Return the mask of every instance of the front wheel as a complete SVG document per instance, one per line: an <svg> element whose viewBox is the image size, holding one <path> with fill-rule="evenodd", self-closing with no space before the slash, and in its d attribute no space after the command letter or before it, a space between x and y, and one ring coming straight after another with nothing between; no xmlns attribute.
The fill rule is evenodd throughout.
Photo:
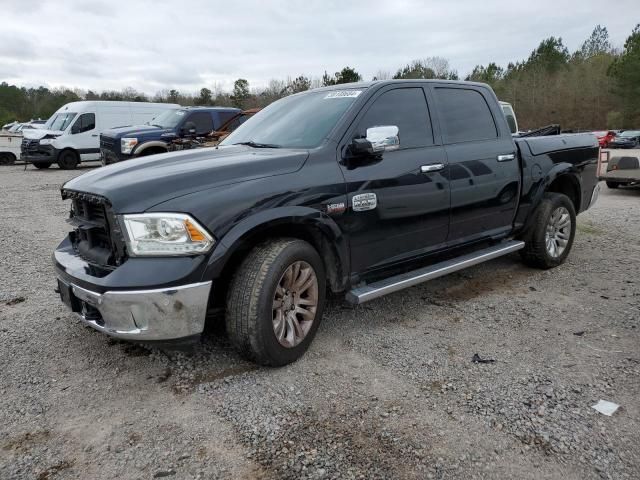
<svg viewBox="0 0 640 480"><path fill-rule="evenodd" d="M553 268L563 263L569 254L574 240L576 228L576 213L572 202L567 196L557 193L546 193L543 198L534 215L533 223L525 239L525 248L519 252L527 265L544 269Z"/></svg>
<svg viewBox="0 0 640 480"><path fill-rule="evenodd" d="M293 362L304 354L314 337L322 316L326 290L324 267L321 259L316 250L308 243L301 239L274 239L257 247L249 253L236 272L231 282L227 299L226 326L230 339L244 356L262 365L281 366Z"/></svg>
<svg viewBox="0 0 640 480"><path fill-rule="evenodd" d="M66 150L59 154L58 160L58 164L59 168L66 170L71 170L76 168L79 162L78 155L74 151Z"/></svg>

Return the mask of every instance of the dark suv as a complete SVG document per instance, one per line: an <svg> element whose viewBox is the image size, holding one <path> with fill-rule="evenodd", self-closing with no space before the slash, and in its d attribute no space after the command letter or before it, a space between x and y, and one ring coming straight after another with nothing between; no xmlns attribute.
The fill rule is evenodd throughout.
<svg viewBox="0 0 640 480"><path fill-rule="evenodd" d="M218 129L232 118L240 113L240 109L228 107L186 107L178 110L168 110L160 114L146 125L119 127L104 132L100 137L100 152L102 164L106 165L140 156L144 156L168 152L171 141L186 136L204 136Z"/></svg>

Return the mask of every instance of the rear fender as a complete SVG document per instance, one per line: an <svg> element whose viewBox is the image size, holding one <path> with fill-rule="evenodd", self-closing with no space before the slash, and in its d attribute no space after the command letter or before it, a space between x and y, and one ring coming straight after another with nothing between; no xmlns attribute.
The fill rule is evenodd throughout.
<svg viewBox="0 0 640 480"><path fill-rule="evenodd" d="M574 194L577 198L576 213L581 210L581 183L579 175L576 171L575 166L569 163L555 163L544 178L530 192L530 207L524 222L523 232L528 232L531 226L535 213L543 198L545 193L548 192L554 181L561 177L567 177L575 190Z"/></svg>

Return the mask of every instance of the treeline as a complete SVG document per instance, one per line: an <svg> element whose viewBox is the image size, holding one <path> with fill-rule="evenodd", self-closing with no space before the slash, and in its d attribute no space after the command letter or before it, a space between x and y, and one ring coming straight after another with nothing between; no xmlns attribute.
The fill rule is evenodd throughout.
<svg viewBox="0 0 640 480"><path fill-rule="evenodd" d="M633 29L621 50L612 45L606 28L599 25L575 52L570 52L560 38L552 37L542 40L526 59L503 67L494 63L477 66L463 79L488 83L493 87L500 99L511 103L516 111L521 130L558 122L564 129L640 128L640 24ZM205 87L195 94L181 92L175 89L164 90L150 96L130 88L119 91L99 91L71 89L26 88L0 83L0 125L16 119L23 121L36 118L47 118L61 106L68 102L82 100L111 100L164 102L185 105L217 105L244 108L263 107L284 96L317 87L360 81L362 77L354 68L346 67L332 75L325 72L321 77L311 78L304 75L284 80L271 80L266 88L252 88L246 79L237 79L231 92L225 91L218 86ZM372 79L459 79L458 73L451 68L447 59L440 57L428 57L408 63L394 72L381 70Z"/></svg>

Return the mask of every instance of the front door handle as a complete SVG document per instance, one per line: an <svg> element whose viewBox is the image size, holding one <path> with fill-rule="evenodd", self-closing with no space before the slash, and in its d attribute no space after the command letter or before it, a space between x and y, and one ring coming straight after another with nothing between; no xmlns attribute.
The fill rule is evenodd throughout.
<svg viewBox="0 0 640 480"><path fill-rule="evenodd" d="M497 158L498 162L510 161L515 159L515 154L511 153L513 154L506 154L498 155Z"/></svg>
<svg viewBox="0 0 640 480"><path fill-rule="evenodd" d="M441 163L436 163L434 164L424 165L420 167L422 173L430 173L440 171L444 169L445 165Z"/></svg>

